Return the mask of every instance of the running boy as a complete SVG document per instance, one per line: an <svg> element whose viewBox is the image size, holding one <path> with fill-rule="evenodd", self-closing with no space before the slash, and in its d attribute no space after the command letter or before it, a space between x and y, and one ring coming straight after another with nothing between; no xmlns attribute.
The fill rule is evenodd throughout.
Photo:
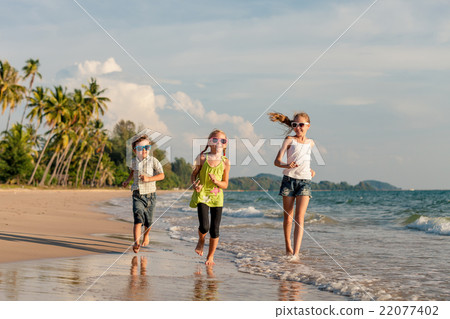
<svg viewBox="0 0 450 319"><path fill-rule="evenodd" d="M137 254L141 246L147 246L149 243L149 232L151 228L154 210L156 203L156 182L164 179L164 174L162 166L156 158L150 155L151 145L150 139L145 135L137 138L132 144L133 153L136 155L132 160L131 171L126 181L122 185L126 188L133 177L134 182L131 188L132 192L133 212L134 221L133 234L134 238L133 251ZM145 228L142 243L140 245L141 235L141 229L143 224Z"/></svg>

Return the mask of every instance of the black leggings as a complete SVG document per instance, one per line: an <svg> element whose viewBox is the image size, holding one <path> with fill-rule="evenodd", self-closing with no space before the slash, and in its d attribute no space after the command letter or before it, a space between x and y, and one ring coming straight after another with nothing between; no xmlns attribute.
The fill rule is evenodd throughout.
<svg viewBox="0 0 450 319"><path fill-rule="evenodd" d="M219 238L219 228L221 220L222 214L222 207L209 207L208 205L201 203L197 205L199 224L200 222L199 230L202 234L206 234L209 230L211 238ZM209 218L208 213L209 209L211 214L211 228L209 222Z"/></svg>

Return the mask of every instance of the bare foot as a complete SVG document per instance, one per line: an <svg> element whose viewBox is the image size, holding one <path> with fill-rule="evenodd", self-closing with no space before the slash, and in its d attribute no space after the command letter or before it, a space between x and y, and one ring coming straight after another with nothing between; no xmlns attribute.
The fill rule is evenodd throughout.
<svg viewBox="0 0 450 319"><path fill-rule="evenodd" d="M204 238L199 238L198 244L197 245L195 249L195 251L199 256L203 256L204 242L205 242Z"/></svg>
<svg viewBox="0 0 450 319"><path fill-rule="evenodd" d="M214 258L208 258L205 263L207 266L211 266L215 265L215 263L213 259Z"/></svg>
<svg viewBox="0 0 450 319"><path fill-rule="evenodd" d="M286 256L293 256L293 250L291 249L286 249Z"/></svg>
<svg viewBox="0 0 450 319"><path fill-rule="evenodd" d="M133 247L133 251L136 253L138 253L140 249L140 245L136 243L134 243Z"/></svg>
<svg viewBox="0 0 450 319"><path fill-rule="evenodd" d="M149 243L149 236L144 236L142 244L143 247L144 245L144 247L148 245Z"/></svg>

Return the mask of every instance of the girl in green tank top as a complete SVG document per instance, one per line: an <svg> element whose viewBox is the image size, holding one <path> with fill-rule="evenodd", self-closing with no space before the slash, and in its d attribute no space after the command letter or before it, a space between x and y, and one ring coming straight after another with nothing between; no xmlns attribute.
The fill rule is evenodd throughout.
<svg viewBox="0 0 450 319"><path fill-rule="evenodd" d="M228 142L224 132L219 130L212 131L208 138L208 143L204 150L198 155L194 165L194 169L190 179L194 187L194 191L190 203L190 207L197 208L198 213L199 225L198 233L199 237L198 243L195 250L198 255L203 256L203 251L206 235L209 230L210 236L210 241L208 254L206 262L207 265L214 265L214 255L219 239L219 228L222 214L223 202L224 198L222 190L228 188L228 180L230 168L229 160L225 156L226 147ZM210 152L205 153L209 146ZM211 222L209 219L209 213L211 216Z"/></svg>

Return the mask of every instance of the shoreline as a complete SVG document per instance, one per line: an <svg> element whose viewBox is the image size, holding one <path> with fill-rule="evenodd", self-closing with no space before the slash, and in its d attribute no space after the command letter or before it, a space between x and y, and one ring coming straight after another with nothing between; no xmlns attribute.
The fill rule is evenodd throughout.
<svg viewBox="0 0 450 319"><path fill-rule="evenodd" d="M170 238L169 234L163 230L151 231L149 246L144 248L137 254L130 252L123 254L100 254L63 258L54 258L5 263L0 263L0 300L5 301L185 301L313 301L319 300L336 301L345 301L349 298L320 290L314 286L297 282L275 279L257 275L239 272L234 262L234 254L220 250L216 252L216 266L209 267L204 264L204 258L196 255L194 251L195 244Z"/></svg>
<svg viewBox="0 0 450 319"><path fill-rule="evenodd" d="M149 247L142 248L138 255L127 249L132 244L132 223L114 220L111 215L95 210L95 203L117 198L130 196L130 190L113 191L109 190L0 190L0 267L0 300L79 300L129 300L169 300L173 301L216 300L350 300L346 297L323 291L312 285L270 278L238 271L232 254L221 249L216 252L216 264L213 268L205 266L205 258L197 256L194 251L195 244L171 238L166 230L155 229L151 231ZM174 191L157 191L161 194Z"/></svg>

